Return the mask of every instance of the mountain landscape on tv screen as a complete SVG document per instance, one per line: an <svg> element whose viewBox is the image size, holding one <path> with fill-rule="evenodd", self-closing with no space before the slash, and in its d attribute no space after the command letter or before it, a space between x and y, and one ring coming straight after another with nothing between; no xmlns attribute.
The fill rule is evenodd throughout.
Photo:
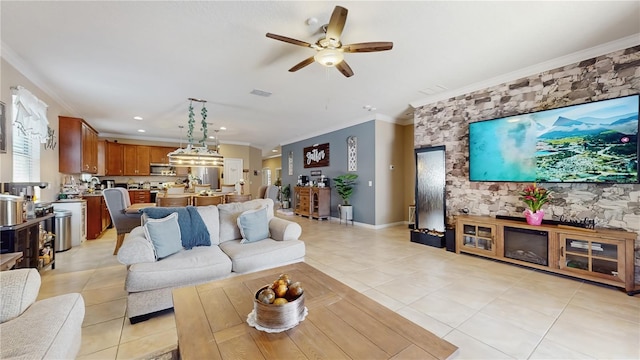
<svg viewBox="0 0 640 360"><path fill-rule="evenodd" d="M638 181L638 112L601 118L587 116L575 119L559 116L551 126L545 127L540 121L537 125L538 139L536 148L537 181L557 182L561 181L590 182L615 182L632 183Z"/></svg>

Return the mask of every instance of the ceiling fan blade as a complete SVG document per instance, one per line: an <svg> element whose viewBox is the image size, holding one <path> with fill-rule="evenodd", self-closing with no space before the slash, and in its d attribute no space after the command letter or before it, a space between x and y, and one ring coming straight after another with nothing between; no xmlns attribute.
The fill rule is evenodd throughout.
<svg viewBox="0 0 640 360"><path fill-rule="evenodd" d="M270 33L266 33L266 37L281 41L300 46L306 47L310 47L313 46L309 43L299 40L279 35Z"/></svg>
<svg viewBox="0 0 640 360"><path fill-rule="evenodd" d="M344 60L334 66L346 77L350 77L354 75L354 74L350 66Z"/></svg>
<svg viewBox="0 0 640 360"><path fill-rule="evenodd" d="M332 39L339 40L345 25L347 17L348 11L347 9L340 6L336 6L333 12L329 23L327 27L326 36L327 39Z"/></svg>
<svg viewBox="0 0 640 360"><path fill-rule="evenodd" d="M341 49L345 52L351 53L366 52L373 52L391 50L393 46L393 42L369 42L365 43L359 43L353 44L343 45Z"/></svg>
<svg viewBox="0 0 640 360"><path fill-rule="evenodd" d="M313 56L310 57L302 61L294 66L290 69L287 71L291 72L294 72L299 70L314 62L315 61Z"/></svg>

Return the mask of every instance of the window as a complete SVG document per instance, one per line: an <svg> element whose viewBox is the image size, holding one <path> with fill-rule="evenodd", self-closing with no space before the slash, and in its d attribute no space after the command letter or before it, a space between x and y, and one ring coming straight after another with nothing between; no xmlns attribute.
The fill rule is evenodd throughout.
<svg viewBox="0 0 640 360"><path fill-rule="evenodd" d="M15 124L13 126L13 182L40 182L40 144L38 139L27 136L21 128Z"/></svg>
<svg viewBox="0 0 640 360"><path fill-rule="evenodd" d="M13 88L12 101L12 129L13 139L12 143L13 159L13 182L40 182L40 143L45 143L48 135L48 122L46 114L47 110L47 105L26 89L20 86Z"/></svg>
<svg viewBox="0 0 640 360"><path fill-rule="evenodd" d="M262 185L272 185L271 172L270 168L263 168L262 171Z"/></svg>

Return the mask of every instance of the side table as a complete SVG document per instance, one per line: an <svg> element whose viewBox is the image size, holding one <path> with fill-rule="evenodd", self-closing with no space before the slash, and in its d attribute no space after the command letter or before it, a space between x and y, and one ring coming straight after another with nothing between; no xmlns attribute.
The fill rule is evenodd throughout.
<svg viewBox="0 0 640 360"><path fill-rule="evenodd" d="M23 253L21 252L13 252L15 253L10 253L0 254L0 271L2 271L11 270L15 265L21 261L23 257Z"/></svg>

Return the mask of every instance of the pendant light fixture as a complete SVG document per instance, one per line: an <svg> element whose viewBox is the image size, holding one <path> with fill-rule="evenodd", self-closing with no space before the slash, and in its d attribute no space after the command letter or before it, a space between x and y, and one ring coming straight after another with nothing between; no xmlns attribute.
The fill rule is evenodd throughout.
<svg viewBox="0 0 640 360"><path fill-rule="evenodd" d="M219 167L223 166L223 156L218 153L217 149L209 149L206 144L207 134L207 124L206 119L207 117L206 100L193 98L189 98L189 115L187 136L188 144L185 149L181 147L168 154L170 165L176 167ZM193 141L193 132L195 124L195 117L193 105L193 101L202 103L201 116L202 116L201 125L201 130L203 133L203 137L199 142L200 146L194 146Z"/></svg>

